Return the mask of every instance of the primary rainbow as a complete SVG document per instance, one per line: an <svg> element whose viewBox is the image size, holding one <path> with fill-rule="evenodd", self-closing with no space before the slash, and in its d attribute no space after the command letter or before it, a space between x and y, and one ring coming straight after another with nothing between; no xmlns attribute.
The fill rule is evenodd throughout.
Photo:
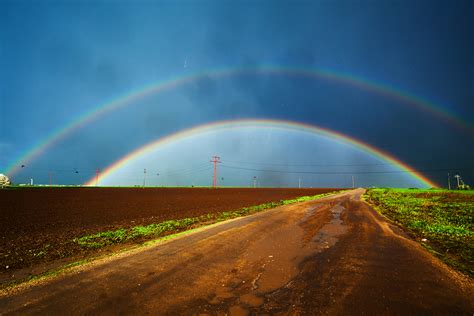
<svg viewBox="0 0 474 316"><path fill-rule="evenodd" d="M174 133L147 144L126 155L109 166L100 174L100 181L105 179L135 160L167 144L189 137L217 131L238 130L246 127L272 129L290 131L297 131L320 135L337 142L350 145L364 152L393 165L405 172L428 187L438 187L438 185L425 176L420 172L393 156L369 144L354 138L332 130L307 124L296 122L279 120L261 119L253 119L249 120L242 120L220 121L194 127ZM92 178L84 184L88 186L93 186L96 182L96 178Z"/></svg>
<svg viewBox="0 0 474 316"><path fill-rule="evenodd" d="M437 105L408 93L398 90L386 84L373 82L363 78L348 74L328 70L291 67L283 67L271 65L267 65L256 68L232 68L215 70L163 80L132 90L110 101L103 103L75 118L65 125L59 127L33 146L17 159L7 166L5 173L11 176L20 170L22 165L27 164L38 157L49 148L56 144L75 131L108 113L121 108L133 105L135 101L160 92L168 90L206 78L218 78L237 75L284 75L303 76L312 78L329 80L359 88L402 101L402 103L413 106L473 135L474 129L472 125Z"/></svg>

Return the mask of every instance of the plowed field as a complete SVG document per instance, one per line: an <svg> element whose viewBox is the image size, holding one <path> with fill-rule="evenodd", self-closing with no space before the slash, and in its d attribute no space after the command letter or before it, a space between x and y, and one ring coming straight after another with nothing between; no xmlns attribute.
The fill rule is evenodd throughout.
<svg viewBox="0 0 474 316"><path fill-rule="evenodd" d="M22 188L14 189L0 190L1 209L0 214L0 274L11 273L16 269L27 267L45 260L56 259L70 256L72 249L65 247L72 238L114 229L161 222L167 220L199 216L205 214L232 210L268 202L334 191L334 189L266 189L232 188L220 189L198 188Z"/></svg>

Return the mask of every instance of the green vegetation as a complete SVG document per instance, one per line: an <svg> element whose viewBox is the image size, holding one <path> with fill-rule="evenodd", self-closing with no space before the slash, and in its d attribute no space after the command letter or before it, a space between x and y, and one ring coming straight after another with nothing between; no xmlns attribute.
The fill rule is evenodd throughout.
<svg viewBox="0 0 474 316"><path fill-rule="evenodd" d="M187 230L199 226L223 221L256 213L268 209L280 206L317 199L335 193L326 193L313 196L306 196L288 200L283 200L276 202L271 202L249 207L245 207L238 210L203 215L198 217L180 219L176 220L170 220L159 223L155 223L145 226L136 226L129 228L123 228L112 231L101 232L76 238L72 241L85 249L98 249L109 245L159 237L167 235L171 233Z"/></svg>
<svg viewBox="0 0 474 316"><path fill-rule="evenodd" d="M203 226L217 223L226 220L248 215L279 206L321 198L325 196L341 192L339 191L287 200L266 203L254 206L246 207L233 211L229 211L217 213L211 213L197 217L166 221L143 226L136 226L101 232L72 239L73 240L66 240L59 248L52 244L46 244L40 247L34 249L30 249L27 254L30 261L38 262L42 260L47 262L51 258L67 258L79 253L85 254L89 252L96 253L93 251L112 245L127 244L127 246L116 249L111 253L103 252L97 257L89 256L85 258L45 272L38 275L31 275L26 278L5 283L0 285L0 291L12 288L26 281L34 281L57 275L73 267L77 266L93 261L97 258L114 255L134 248L152 244L173 238L180 235L188 233Z"/></svg>
<svg viewBox="0 0 474 316"><path fill-rule="evenodd" d="M376 206L377 210L390 219L403 226L418 239L427 239L421 244L449 265L474 278L474 191L423 190L413 189L369 189L366 194L366 200Z"/></svg>

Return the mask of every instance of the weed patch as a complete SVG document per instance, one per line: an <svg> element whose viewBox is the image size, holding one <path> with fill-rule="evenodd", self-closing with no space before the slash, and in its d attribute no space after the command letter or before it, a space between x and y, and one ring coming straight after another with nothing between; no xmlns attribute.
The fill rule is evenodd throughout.
<svg viewBox="0 0 474 316"><path fill-rule="evenodd" d="M427 239L429 244L422 244L449 265L474 278L474 191L423 190L409 189L371 189L366 192L366 200L375 206L378 211L392 220L403 226L419 239Z"/></svg>
<svg viewBox="0 0 474 316"><path fill-rule="evenodd" d="M159 223L155 223L144 226L136 226L129 228L122 228L117 230L101 232L92 235L88 235L73 239L73 243L78 245L84 249L98 249L109 245L123 243L138 240L155 238L167 235L171 233L187 230L203 224L209 224L223 221L252 214L280 206L317 199L334 193L324 193L319 195L299 197L299 198L266 203L254 206L246 207L233 211L226 211L218 213L213 213L207 214L197 217L187 218L176 220L170 220Z"/></svg>

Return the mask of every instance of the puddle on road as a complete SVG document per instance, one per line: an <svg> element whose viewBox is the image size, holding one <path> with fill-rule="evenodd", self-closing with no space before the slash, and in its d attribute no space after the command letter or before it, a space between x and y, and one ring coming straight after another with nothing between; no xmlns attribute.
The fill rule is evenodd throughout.
<svg viewBox="0 0 474 316"><path fill-rule="evenodd" d="M287 286L300 272L299 265L309 256L322 252L336 244L339 237L347 231L347 227L341 218L345 208L340 204L310 206L304 209L295 209L288 213L282 213L272 218L274 225L272 229L262 232L262 238L256 240L249 245L237 263L238 269L233 269L233 279L237 278L240 281L234 282L228 281L226 285L216 291L215 296L207 302L217 307L220 303L229 304L228 312L237 315L245 315L253 308L263 305L265 294Z"/></svg>
<svg viewBox="0 0 474 316"><path fill-rule="evenodd" d="M337 205L331 209L332 217L329 223L325 224L318 232L314 237L313 240L317 244L320 252L325 249L332 247L338 241L338 237L343 234L347 232L347 226L343 224L341 217L342 213L345 209L342 205Z"/></svg>
<svg viewBox="0 0 474 316"><path fill-rule="evenodd" d="M347 232L347 224L345 226L341 217L345 209L341 204L336 204L329 209L330 213L330 220L316 231L311 231L314 235L309 243L304 241L305 231L299 223L293 223L287 226L283 229L279 229L274 235L270 243L266 242L264 248L274 254L268 256L261 265L255 278L252 283L254 291L261 294L270 292L286 285L299 273L299 265L304 259L313 254L322 252L336 244L340 236ZM314 217L317 211L327 210L327 208L317 206L306 210ZM304 217L309 222L311 222L311 215ZM256 248L255 256L262 255ZM262 245L254 245L261 249Z"/></svg>

